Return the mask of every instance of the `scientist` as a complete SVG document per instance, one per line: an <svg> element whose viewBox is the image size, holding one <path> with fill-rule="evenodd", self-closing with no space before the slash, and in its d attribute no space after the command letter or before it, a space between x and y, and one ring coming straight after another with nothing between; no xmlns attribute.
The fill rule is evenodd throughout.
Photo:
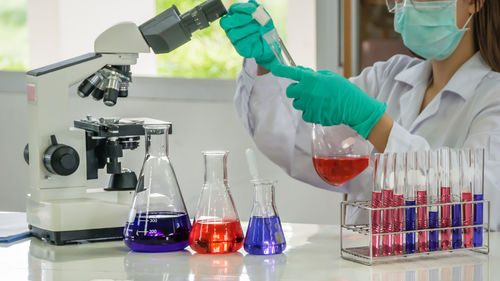
<svg viewBox="0 0 500 281"><path fill-rule="evenodd" d="M387 1L390 11L395 13L394 29L401 34L406 47L426 60L401 55L397 55L385 62L379 62L363 70L361 74L348 80L337 74L326 70L316 71L306 68L280 65L260 34L274 28L272 20L263 28L250 16L259 4L253 1L234 4L220 23L238 53L246 58L239 76L235 102L240 119L260 150L293 177L317 187L347 193L350 200L366 200L370 198L372 182L372 170L368 169L346 185L339 187L330 186L322 181L314 170L311 152L311 122L326 126L342 124L349 126L370 142L377 152L389 151L396 152L434 149L445 146L456 148L489 148L485 174L485 198L492 201L491 218L492 229L500 230L500 0L453 0L449 1L391 0ZM363 219L362 215L347 211L348 219L353 222Z"/></svg>

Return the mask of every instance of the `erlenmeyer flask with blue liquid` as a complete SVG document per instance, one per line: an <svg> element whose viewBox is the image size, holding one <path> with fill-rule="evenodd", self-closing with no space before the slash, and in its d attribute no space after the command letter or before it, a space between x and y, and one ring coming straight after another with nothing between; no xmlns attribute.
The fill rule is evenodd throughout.
<svg viewBox="0 0 500 281"><path fill-rule="evenodd" d="M280 219L275 204L275 181L257 180L253 180L255 191L253 206L244 244L244 248L249 254L258 255L270 255L282 253L286 247L286 243Z"/></svg>
<svg viewBox="0 0 500 281"><path fill-rule="evenodd" d="M180 191L176 176L168 156L168 135L171 130L171 124L161 124L157 125L144 125L146 141L146 155L136 189L128 221L124 230L124 242L131 250L141 252L167 252L181 250L188 246L188 241L191 225L182 195Z"/></svg>

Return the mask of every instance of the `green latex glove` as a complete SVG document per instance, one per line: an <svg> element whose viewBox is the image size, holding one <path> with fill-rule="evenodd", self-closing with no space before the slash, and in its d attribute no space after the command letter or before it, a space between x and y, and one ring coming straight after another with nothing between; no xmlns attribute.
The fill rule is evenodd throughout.
<svg viewBox="0 0 500 281"><path fill-rule="evenodd" d="M273 52L263 38L262 35L275 28L272 19L265 26L261 26L252 16L259 4L254 1L250 1L247 3L236 3L231 6L227 14L220 19L220 24L238 53L245 58L255 58L257 63L267 69L271 69L272 65L278 62Z"/></svg>
<svg viewBox="0 0 500 281"><path fill-rule="evenodd" d="M311 69L300 67L294 67L277 64L272 67L272 73L276 76L283 77L298 81L298 83L292 83L287 89L287 97L294 99L293 107L299 110L303 111L302 117L304 121L325 126L344 124L351 127L366 139L373 127L386 111L386 104L375 99L366 94L357 86L342 76L327 70L323 70L316 72Z"/></svg>

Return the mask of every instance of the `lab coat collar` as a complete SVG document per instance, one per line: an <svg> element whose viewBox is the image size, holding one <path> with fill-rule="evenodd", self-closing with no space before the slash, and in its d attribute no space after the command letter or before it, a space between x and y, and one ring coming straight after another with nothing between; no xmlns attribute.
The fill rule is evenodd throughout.
<svg viewBox="0 0 500 281"><path fill-rule="evenodd" d="M460 95L463 99L467 100L474 95L476 89L483 79L491 70L491 69L482 58L480 53L478 52L461 66L442 91L452 92Z"/></svg>
<svg viewBox="0 0 500 281"><path fill-rule="evenodd" d="M487 75L492 70L483 60L479 52L478 52L470 58L467 62L463 64L453 76L441 92L451 92L460 96L466 100L472 96L483 77ZM421 83L429 83L432 70L432 65L430 60L425 60L403 71L396 75L395 80L402 82L409 85L413 88Z"/></svg>

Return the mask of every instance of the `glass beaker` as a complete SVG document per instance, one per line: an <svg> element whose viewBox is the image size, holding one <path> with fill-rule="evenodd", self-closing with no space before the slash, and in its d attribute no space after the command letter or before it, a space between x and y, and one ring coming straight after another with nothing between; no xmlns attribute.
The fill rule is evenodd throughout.
<svg viewBox="0 0 500 281"><path fill-rule="evenodd" d="M367 168L369 164L369 147L366 140L349 127L344 125L332 126L325 127L317 124L314 124L312 132L312 145L313 163L317 173L326 183L336 186L340 186L357 176Z"/></svg>
<svg viewBox="0 0 500 281"><path fill-rule="evenodd" d="M164 252L182 250L188 245L188 239L191 227L190 221L178 183L172 166L168 156L168 134L171 124L162 124L160 125L144 125L145 133L146 153L142 169L140 174L128 220L124 230L124 241L127 246L134 251L145 252Z"/></svg>
<svg viewBox="0 0 500 281"><path fill-rule="evenodd" d="M280 219L275 204L275 181L259 180L253 180L252 182L255 188L254 199L253 205L244 244L244 250L250 254L259 255L270 255L282 253L286 247L286 243Z"/></svg>
<svg viewBox="0 0 500 281"><path fill-rule="evenodd" d="M204 182L200 196L192 230L189 237L189 244L194 251L201 254L220 254L236 252L242 247L244 238L242 227L231 196L227 179L227 160L228 152L224 151L207 151L202 153L204 158L205 168Z"/></svg>

